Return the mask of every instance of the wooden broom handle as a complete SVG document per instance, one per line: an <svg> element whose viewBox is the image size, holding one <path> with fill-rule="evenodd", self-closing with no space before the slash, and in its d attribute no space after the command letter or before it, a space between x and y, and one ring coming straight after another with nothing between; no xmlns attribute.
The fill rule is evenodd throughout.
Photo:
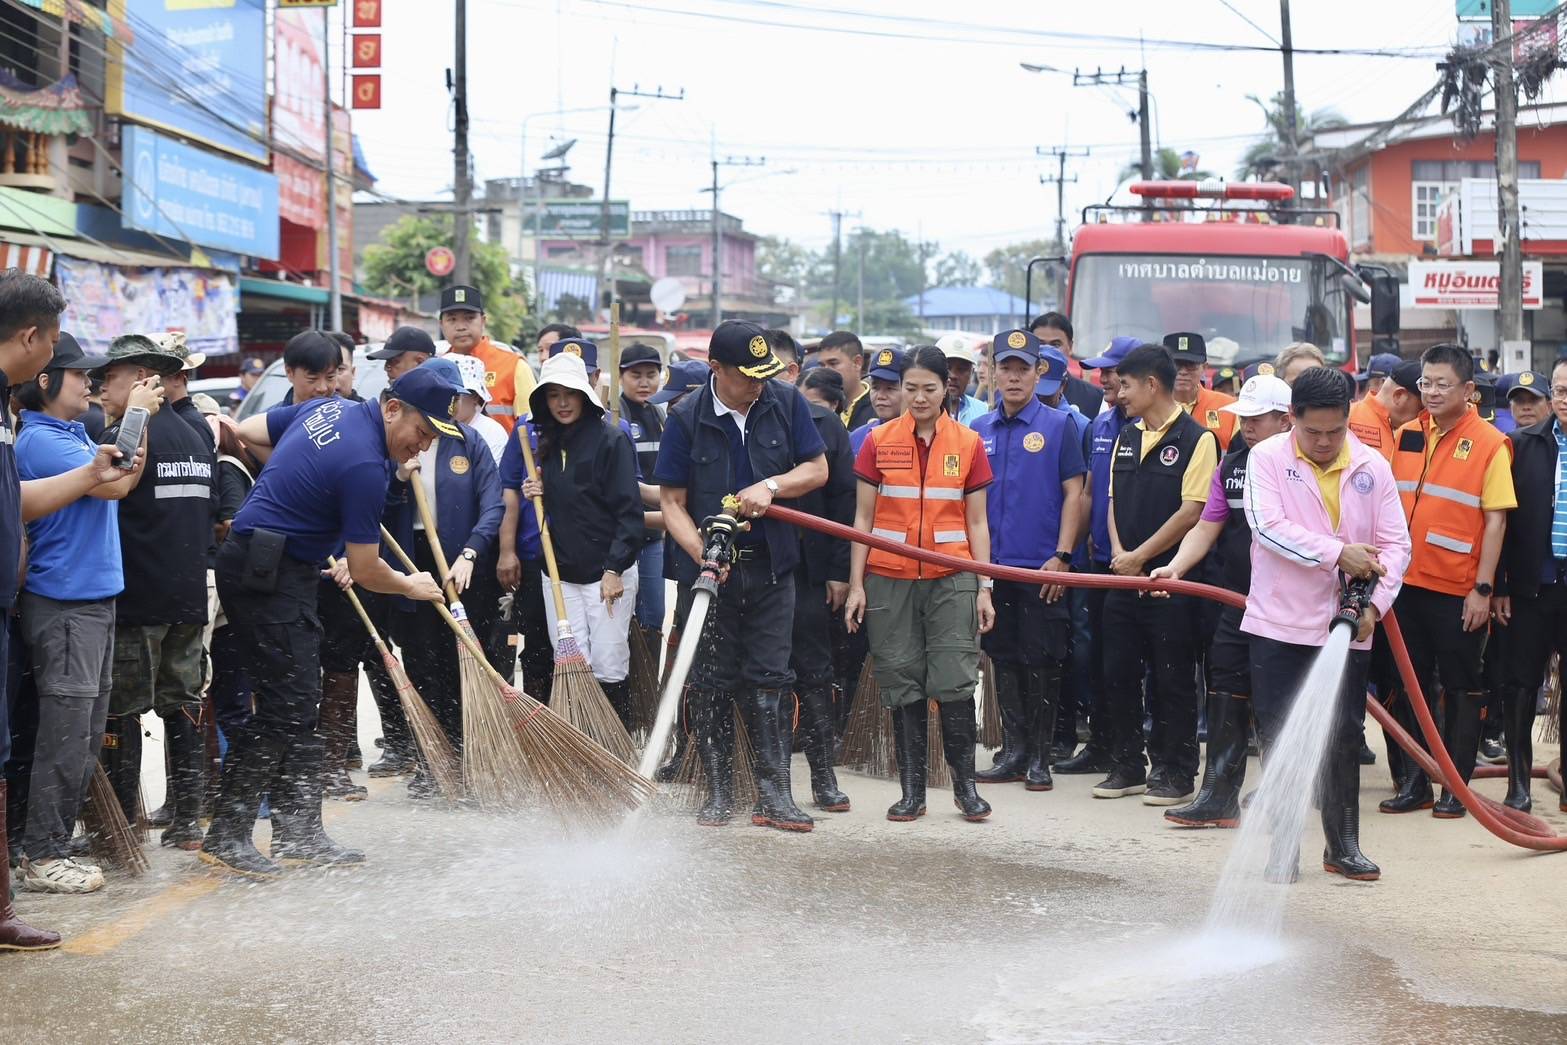
<svg viewBox="0 0 1567 1045"><path fill-rule="evenodd" d="M448 595L451 599L460 601L455 585L451 579L449 567L442 548L424 489L421 474L416 473L409 478L419 515L438 570ZM413 573L422 572L410 563L408 567Z"/></svg>
<svg viewBox="0 0 1567 1045"><path fill-rule="evenodd" d="M552 592L558 621L569 620L562 589L557 564L541 496L531 498L535 513L552 588ZM540 480L531 448L527 422L519 426L519 439L529 479Z"/></svg>
<svg viewBox="0 0 1567 1045"><path fill-rule="evenodd" d="M379 653L386 654L388 651L382 638L367 613L353 588L351 587L342 590L370 634ZM338 561L335 557L328 557L328 566L335 568Z"/></svg>
<svg viewBox="0 0 1567 1045"><path fill-rule="evenodd" d="M455 618L445 604L440 602L430 603L447 623L457 636L459 640L480 663L493 681L504 687L515 688L502 677L489 662L478 644ZM383 540L408 570L417 572L417 567L386 527L382 524L381 531Z"/></svg>
<svg viewBox="0 0 1567 1045"><path fill-rule="evenodd" d="M618 428L620 421L619 363L621 358L620 339L620 310L619 301L611 304L609 340L609 385L610 413L612 421L611 428Z"/></svg>

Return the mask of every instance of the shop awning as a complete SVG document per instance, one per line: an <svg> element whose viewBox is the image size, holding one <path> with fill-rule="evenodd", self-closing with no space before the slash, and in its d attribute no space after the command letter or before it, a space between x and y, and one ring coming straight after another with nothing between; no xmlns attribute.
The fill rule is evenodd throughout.
<svg viewBox="0 0 1567 1045"><path fill-rule="evenodd" d="M6 229L0 231L0 240L18 246L44 247L58 255L128 268L209 268L186 258L182 258L63 236L48 236Z"/></svg>
<svg viewBox="0 0 1567 1045"><path fill-rule="evenodd" d="M328 289L309 286L285 281L246 276L241 276L239 283L239 288L242 295L252 295L316 305L327 305L331 299Z"/></svg>

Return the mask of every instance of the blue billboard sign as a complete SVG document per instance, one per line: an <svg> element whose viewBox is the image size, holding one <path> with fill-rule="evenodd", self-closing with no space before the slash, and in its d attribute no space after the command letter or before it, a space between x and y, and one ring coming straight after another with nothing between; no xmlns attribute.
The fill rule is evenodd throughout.
<svg viewBox="0 0 1567 1045"><path fill-rule="evenodd" d="M122 135L122 207L127 227L226 251L271 260L279 258L279 192L277 176L172 140L142 126L126 125Z"/></svg>
<svg viewBox="0 0 1567 1045"><path fill-rule="evenodd" d="M106 110L115 114L202 141L217 148L263 163L267 162L266 0L122 0L124 13L136 31L131 45L112 44Z"/></svg>

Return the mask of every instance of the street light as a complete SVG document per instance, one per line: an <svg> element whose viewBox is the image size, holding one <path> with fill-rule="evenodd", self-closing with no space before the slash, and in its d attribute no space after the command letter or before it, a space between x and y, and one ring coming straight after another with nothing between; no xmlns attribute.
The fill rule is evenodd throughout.
<svg viewBox="0 0 1567 1045"><path fill-rule="evenodd" d="M637 110L638 106L634 104L614 106L602 105L541 111L526 115L521 122L521 173L518 188L519 210L519 228L517 246L517 256L520 264L523 257L523 251L528 229L528 212L526 190L526 171L528 159L527 144L527 130L529 122L534 118L609 111L612 107L621 112ZM532 265L531 273L536 290L538 262L537 248ZM535 214L533 238L537 241L537 218ZM542 206L542 192L540 192L540 203Z"/></svg>

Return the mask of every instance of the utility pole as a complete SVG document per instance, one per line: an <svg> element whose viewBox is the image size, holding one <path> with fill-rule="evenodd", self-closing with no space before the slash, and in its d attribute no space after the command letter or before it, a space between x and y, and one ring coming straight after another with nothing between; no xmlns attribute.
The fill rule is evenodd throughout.
<svg viewBox="0 0 1567 1045"><path fill-rule="evenodd" d="M1512 37L1511 0L1492 0L1493 39L1492 58L1495 67L1496 153L1499 217L1501 226L1501 243L1499 297L1501 355L1504 361L1517 350L1509 342L1522 342L1524 338L1522 307L1522 252L1518 181L1518 159L1516 129L1517 103L1513 64L1514 45ZM1517 369L1527 369L1530 364L1525 360ZM1516 369L1504 362L1503 370Z"/></svg>
<svg viewBox="0 0 1567 1045"><path fill-rule="evenodd" d="M711 161L712 178L710 191L712 196L711 231L712 241L712 324L715 329L722 321L722 249L719 168L723 166L760 166L765 164L765 158L737 157L726 157L721 160L715 156Z"/></svg>
<svg viewBox="0 0 1567 1045"><path fill-rule="evenodd" d="M327 218L330 329L336 331L343 330L338 219L335 177L336 155L334 147L333 112L331 85L331 46L328 17L329 8L322 8L322 42L325 144L326 165L325 187Z"/></svg>
<svg viewBox="0 0 1567 1045"><path fill-rule="evenodd" d="M1284 118L1282 130L1283 162L1286 183L1295 189L1297 198L1300 190L1300 178L1296 160L1298 149L1297 137L1298 133L1297 109L1294 82L1292 32L1289 0L1280 0L1281 18L1281 50L1283 63L1284 89Z"/></svg>
<svg viewBox="0 0 1567 1045"><path fill-rule="evenodd" d="M868 330L865 320L864 278L866 243L866 235L863 226L857 230L856 242L857 248L857 290L856 323L857 329L863 332Z"/></svg>
<svg viewBox="0 0 1567 1045"><path fill-rule="evenodd" d="M839 283L841 267L841 231L842 219L846 217L861 218L860 212L849 213L838 210L828 212L833 224L832 303L828 326L835 329L838 323L839 291Z"/></svg>
<svg viewBox="0 0 1567 1045"><path fill-rule="evenodd" d="M1076 175L1066 178L1066 161L1070 158L1085 157L1091 154L1088 149L1074 150L1059 148L1048 150L1036 147L1036 154L1042 156L1049 155L1057 158L1058 170L1056 176L1040 175L1041 184L1055 183L1057 198L1057 211L1055 249L1064 254L1066 246L1065 233L1064 186L1069 182L1075 183L1078 179ZM1065 294L1065 271L1063 266L1051 266L1056 269L1057 302L1063 301Z"/></svg>
<svg viewBox="0 0 1567 1045"><path fill-rule="evenodd" d="M469 151L469 118L467 106L466 45L466 0L455 0L455 57L453 75L454 117L454 210L453 249L455 257L453 280L459 284L471 284L471 233L473 221L471 169Z"/></svg>
<svg viewBox="0 0 1567 1045"><path fill-rule="evenodd" d="M1140 175L1143 181L1152 180L1154 175L1148 74L1146 69L1134 72L1129 71L1123 68L1109 74L1097 69L1093 74L1073 72L1073 86L1124 86L1136 83L1139 94L1139 103L1137 112L1133 118L1139 124L1140 140ZM1145 222L1152 219L1152 201L1145 201L1143 205Z"/></svg>
<svg viewBox="0 0 1567 1045"><path fill-rule="evenodd" d="M661 86L650 92L644 92L635 84L631 90L621 90L611 86L609 98L609 123L606 149L603 197L601 204L601 237L602 241L601 276L607 277L609 289L609 305L612 309L618 298L611 257L613 244L610 233L611 211L610 196L613 148L615 131L616 101L619 96L669 100L684 100L684 88L674 95L665 94Z"/></svg>

